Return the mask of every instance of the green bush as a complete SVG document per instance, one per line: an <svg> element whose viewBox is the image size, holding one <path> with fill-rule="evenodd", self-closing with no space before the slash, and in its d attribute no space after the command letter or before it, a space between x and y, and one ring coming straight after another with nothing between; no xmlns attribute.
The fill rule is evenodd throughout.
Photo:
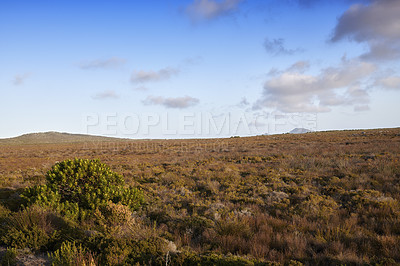
<svg viewBox="0 0 400 266"><path fill-rule="evenodd" d="M131 211L129 207L121 204L117 204L110 202L106 205L102 206L94 211L94 215L95 221L98 226L99 231L106 233L118 233L120 234L126 231L131 231L133 227L136 223Z"/></svg>
<svg viewBox="0 0 400 266"><path fill-rule="evenodd" d="M47 245L51 235L55 231L48 218L46 211L37 206L32 206L32 207L24 209L16 213L14 213L7 219L3 228L2 229L2 234L1 241L9 247L18 248L30 248L37 251Z"/></svg>
<svg viewBox="0 0 400 266"><path fill-rule="evenodd" d="M95 251L99 254L99 264L104 265L135 265L139 262L139 265L165 265L163 262L167 253L167 241L159 237L151 237L144 239L136 239L128 237L121 238L97 236L91 239L88 243L91 249Z"/></svg>
<svg viewBox="0 0 400 266"><path fill-rule="evenodd" d="M16 265L17 263L17 250L14 248L7 248L7 249L1 260L1 265L4 266L9 266Z"/></svg>
<svg viewBox="0 0 400 266"><path fill-rule="evenodd" d="M6 208L11 211L17 211L21 208L20 207L23 202L20 196L23 190L23 188L14 189L12 188L6 188L2 187L4 188L0 188L0 204Z"/></svg>
<svg viewBox="0 0 400 266"><path fill-rule="evenodd" d="M143 265L149 262L158 263L162 264L164 257L167 243L163 239L156 237L158 238L150 238L142 240L137 241L131 246L133 247L132 251L129 255L129 258L127 262L131 265L134 264L139 263Z"/></svg>
<svg viewBox="0 0 400 266"><path fill-rule="evenodd" d="M0 222L6 218L10 214L10 210L5 207L4 206L0 204Z"/></svg>
<svg viewBox="0 0 400 266"><path fill-rule="evenodd" d="M56 266L60 265L61 266L70 266L83 265L92 266L96 265L93 255L80 245L77 246L75 242L64 241L60 248L53 253L48 254L52 264L52 265Z"/></svg>
<svg viewBox="0 0 400 266"><path fill-rule="evenodd" d="M171 259L171 265L209 265L228 266L232 265L243 266L252 266L256 265L261 266L276 266L282 264L272 262L258 261L260 260L246 258L238 256L230 255L224 255L212 253L204 255L200 255L196 253L186 251L181 253L172 254ZM294 265L293 263L288 265Z"/></svg>
<svg viewBox="0 0 400 266"><path fill-rule="evenodd" d="M328 220L331 216L335 214L339 206L331 197L325 195L321 196L317 194L310 194L303 202L299 204L299 213L304 216L309 217L313 219L317 219Z"/></svg>
<svg viewBox="0 0 400 266"><path fill-rule="evenodd" d="M59 248L64 239L67 238L82 239L83 231L78 228L74 223L62 217L56 212L48 208L36 205L33 205L11 214L5 219L0 228L0 242L6 246L20 249L25 248L29 248L34 251L43 250L53 250Z"/></svg>
<svg viewBox="0 0 400 266"><path fill-rule="evenodd" d="M122 175L111 171L109 167L98 160L93 160L76 159L72 160L68 160L55 164L52 168L46 175L46 184L25 189L22 195L28 205L35 203L46 206L51 206L59 210L62 214L72 217L70 218L84 217L89 213L98 208L105 205L110 201L114 203L120 203L130 207L132 211L138 209L143 202L143 195L138 189L126 186L124 181Z"/></svg>

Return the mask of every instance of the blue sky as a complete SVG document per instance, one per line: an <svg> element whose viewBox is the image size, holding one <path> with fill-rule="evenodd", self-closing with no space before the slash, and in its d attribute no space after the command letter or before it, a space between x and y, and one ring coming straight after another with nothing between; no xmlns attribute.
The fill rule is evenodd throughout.
<svg viewBox="0 0 400 266"><path fill-rule="evenodd" d="M143 1L37 1L1 0L0 5L0 60L1 124L0 137L10 137L32 132L57 131L115 136L133 138L171 138L222 137L282 133L298 126L317 130L392 127L399 127L400 65L400 0L340 0L336 1L294 0L219 0Z"/></svg>

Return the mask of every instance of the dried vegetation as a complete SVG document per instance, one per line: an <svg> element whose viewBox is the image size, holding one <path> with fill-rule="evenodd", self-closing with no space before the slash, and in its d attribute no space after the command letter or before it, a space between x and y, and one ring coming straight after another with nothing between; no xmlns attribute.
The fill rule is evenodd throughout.
<svg viewBox="0 0 400 266"><path fill-rule="evenodd" d="M28 248L34 252L48 252L54 264L73 263L69 258L75 258L86 265L130 265L134 264L173 265L260 265L279 264L294 265L309 264L394 265L400 263L400 129L379 129L363 131L344 131L222 139L194 140L161 140L121 142L93 142L66 144L18 145L1 145L0 150L0 217L3 228L0 241L10 250L7 256L12 258L17 249ZM113 202L92 208L93 212L83 218L70 217L54 208L36 205L21 207L24 202L20 195L25 188L45 184L45 173L57 162L73 158L98 159L123 176L126 184L143 192L144 201L139 208L130 209L124 204Z"/></svg>

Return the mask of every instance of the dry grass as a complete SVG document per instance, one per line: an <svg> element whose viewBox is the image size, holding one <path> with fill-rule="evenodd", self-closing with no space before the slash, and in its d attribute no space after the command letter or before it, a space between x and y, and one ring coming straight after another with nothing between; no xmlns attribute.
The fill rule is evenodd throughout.
<svg viewBox="0 0 400 266"><path fill-rule="evenodd" d="M2 193L44 182L43 175L57 161L74 158L97 158L109 165L113 170L122 174L128 184L140 187L145 193L147 204L135 215L144 223L155 224L157 233L172 241L181 249L189 249L200 254L210 252L248 256L262 260L284 263L295 260L308 264L327 264L400 263L400 129L379 129L363 131L346 131L239 138L199 140L162 140L118 142L94 142L63 144L19 145L2 145L0 153L0 185ZM0 200L5 202L7 198L0 195Z"/></svg>

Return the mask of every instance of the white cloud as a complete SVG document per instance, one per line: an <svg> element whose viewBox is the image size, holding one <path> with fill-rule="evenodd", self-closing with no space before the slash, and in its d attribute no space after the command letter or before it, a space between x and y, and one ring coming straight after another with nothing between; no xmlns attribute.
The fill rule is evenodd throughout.
<svg viewBox="0 0 400 266"><path fill-rule="evenodd" d="M281 38L269 40L271 39L267 38L266 38L263 45L267 52L274 55L291 55L297 52L301 52L303 50L298 48L296 49L289 49L285 47L285 43L284 39Z"/></svg>
<svg viewBox="0 0 400 266"><path fill-rule="evenodd" d="M237 106L238 107L243 108L249 106L250 104L247 99L246 97L242 97L241 101L240 102Z"/></svg>
<svg viewBox="0 0 400 266"><path fill-rule="evenodd" d="M286 72L289 73L303 73L310 68L310 63L307 61L298 61L296 62L286 69L284 70L280 70L276 68L271 68L270 70L267 74L267 76L275 76L280 75Z"/></svg>
<svg viewBox="0 0 400 266"><path fill-rule="evenodd" d="M360 58L364 60L391 60L400 58L400 41L389 42L379 41L371 41L373 40L369 41L369 51L361 55Z"/></svg>
<svg viewBox="0 0 400 266"><path fill-rule="evenodd" d="M214 19L215 18L226 14L234 11L242 0L224 0L220 1L212 0L196 0L187 7L185 11L188 16L194 21Z"/></svg>
<svg viewBox="0 0 400 266"><path fill-rule="evenodd" d="M302 73L308 69L309 69L310 65L308 61L299 61L293 64L293 65L289 67L287 71L292 72L298 72Z"/></svg>
<svg viewBox="0 0 400 266"><path fill-rule="evenodd" d="M161 96L148 96L143 102L143 104L148 105L162 105L168 108L175 108L182 109L190 107L195 105L199 103L199 99L188 96L180 97L174 97L176 98L170 97L166 98Z"/></svg>
<svg viewBox="0 0 400 266"><path fill-rule="evenodd" d="M90 61L82 62L78 66L82 69L104 69L117 68L125 64L126 62L126 60L122 58L116 57L110 57L112 58L95 60Z"/></svg>
<svg viewBox="0 0 400 266"><path fill-rule="evenodd" d="M98 93L92 97L92 98L96 100L109 99L115 99L119 98L119 96L116 92L111 90L109 90L102 92Z"/></svg>
<svg viewBox="0 0 400 266"><path fill-rule="evenodd" d="M365 77L374 72L378 68L374 64L366 62L358 61L344 61L340 67L333 68L333 67L325 69L322 74L319 85L330 89L334 88L338 88L345 87Z"/></svg>
<svg viewBox="0 0 400 266"><path fill-rule="evenodd" d="M158 81L166 80L179 73L180 71L179 69L171 67L167 67L157 71L147 71L141 70L132 72L131 79L130 79L132 83L142 83Z"/></svg>
<svg viewBox="0 0 400 266"><path fill-rule="evenodd" d="M400 1L396 0L374 0L369 4L356 4L351 6L339 19L334 31L331 41L335 42L347 38L360 43L364 42L368 43L370 50L366 53L362 55L362 59L373 59L384 60L400 58Z"/></svg>
<svg viewBox="0 0 400 266"><path fill-rule="evenodd" d="M378 80L377 79L376 85L380 86L386 89L400 89L400 76L389 76L387 77L382 78Z"/></svg>
<svg viewBox="0 0 400 266"><path fill-rule="evenodd" d="M296 63L285 71L265 82L263 92L263 96L254 104L253 109L268 108L276 108L281 111L286 112L325 112L330 111L332 106L346 106L360 104L368 104L369 100L369 96L366 89L361 86L364 80L368 78L370 74L374 72L376 68L374 64L358 61L343 61L339 67L323 69L319 75L308 75L295 70ZM300 66L299 70L304 69Z"/></svg>
<svg viewBox="0 0 400 266"><path fill-rule="evenodd" d="M30 75L30 73L26 73L22 74L19 74L15 75L13 80L13 84L16 86L22 85L25 81Z"/></svg>

